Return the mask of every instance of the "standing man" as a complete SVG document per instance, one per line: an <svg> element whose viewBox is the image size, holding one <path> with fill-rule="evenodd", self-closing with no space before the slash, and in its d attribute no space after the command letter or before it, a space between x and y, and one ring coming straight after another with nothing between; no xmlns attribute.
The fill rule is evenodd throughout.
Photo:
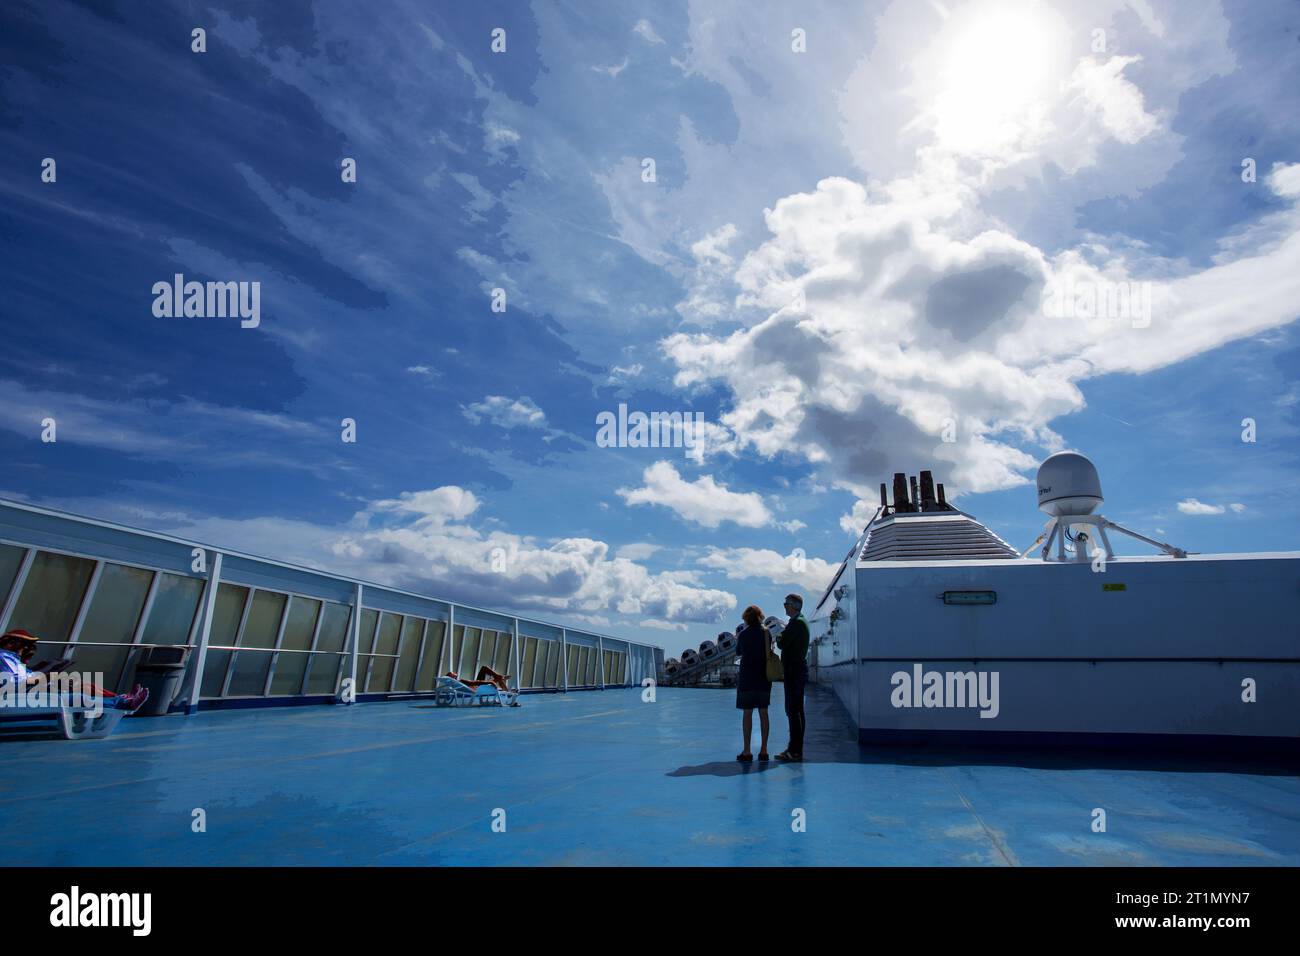
<svg viewBox="0 0 1300 956"><path fill-rule="evenodd" d="M789 743L785 751L776 755L778 761L801 762L805 732L804 693L808 675L807 656L810 640L809 628L801 612L803 601L800 595L791 593L785 598L784 607L790 620L777 640L781 653L784 676L785 709L789 725Z"/></svg>

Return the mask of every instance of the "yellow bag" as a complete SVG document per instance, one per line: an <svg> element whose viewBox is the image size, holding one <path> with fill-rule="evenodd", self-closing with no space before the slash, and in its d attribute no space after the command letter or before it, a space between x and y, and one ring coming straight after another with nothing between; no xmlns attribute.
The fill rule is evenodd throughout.
<svg viewBox="0 0 1300 956"><path fill-rule="evenodd" d="M774 651L772 635L765 628L764 633L766 641L766 656L765 667L767 680L771 682L784 682L784 671L782 662L779 655Z"/></svg>

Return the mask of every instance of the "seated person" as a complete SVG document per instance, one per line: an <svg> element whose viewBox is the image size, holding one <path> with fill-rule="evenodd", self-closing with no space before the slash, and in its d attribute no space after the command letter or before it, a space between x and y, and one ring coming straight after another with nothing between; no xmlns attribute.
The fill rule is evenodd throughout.
<svg viewBox="0 0 1300 956"><path fill-rule="evenodd" d="M23 630L15 629L0 636L0 680L9 679L22 682L28 686L35 687L45 680L46 671L32 669L26 665L35 654L38 638ZM133 712L145 703L149 695L148 690L138 684L130 694L119 695L88 683L82 683L80 687L84 693L102 697L116 708ZM55 669L57 662L49 668Z"/></svg>

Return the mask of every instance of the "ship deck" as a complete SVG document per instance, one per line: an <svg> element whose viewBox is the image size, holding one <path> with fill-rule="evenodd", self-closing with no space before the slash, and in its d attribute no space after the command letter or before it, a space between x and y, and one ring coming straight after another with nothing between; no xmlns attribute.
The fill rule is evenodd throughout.
<svg viewBox="0 0 1300 956"><path fill-rule="evenodd" d="M79 742L7 737L0 741L0 810L10 819L0 853L2 865L923 865L1299 865L1300 861L1300 779L1295 766L1090 753L858 748L853 727L828 689L810 688L806 763L737 764L739 718L731 691L661 688L653 704L631 689L524 697L521 709L442 710L422 701L207 712L190 718L133 718L108 740ZM786 743L779 684L772 693L773 753ZM1107 810L1107 832L1092 832L1093 809ZM806 832L791 831L797 808L806 811ZM206 833L191 828L196 808L206 814ZM505 810L505 833L493 832L493 813Z"/></svg>

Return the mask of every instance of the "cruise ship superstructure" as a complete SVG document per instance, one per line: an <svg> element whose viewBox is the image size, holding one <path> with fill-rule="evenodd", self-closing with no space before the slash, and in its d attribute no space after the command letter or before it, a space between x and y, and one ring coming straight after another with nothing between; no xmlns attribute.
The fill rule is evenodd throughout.
<svg viewBox="0 0 1300 956"><path fill-rule="evenodd" d="M1038 475L1038 506L1050 516L1043 534L1027 552L1019 552L971 515L952 506L927 471L909 481L901 474L894 477L892 505L882 484L879 508L811 614L814 679L831 685L857 725L861 743L970 742L1046 742L1263 745L1293 750L1300 741L1300 553L1196 554L1141 536L1092 512L1103 502L1097 471L1084 456L1061 452L1044 461ZM1155 553L1119 555L1114 546L1135 540Z"/></svg>

